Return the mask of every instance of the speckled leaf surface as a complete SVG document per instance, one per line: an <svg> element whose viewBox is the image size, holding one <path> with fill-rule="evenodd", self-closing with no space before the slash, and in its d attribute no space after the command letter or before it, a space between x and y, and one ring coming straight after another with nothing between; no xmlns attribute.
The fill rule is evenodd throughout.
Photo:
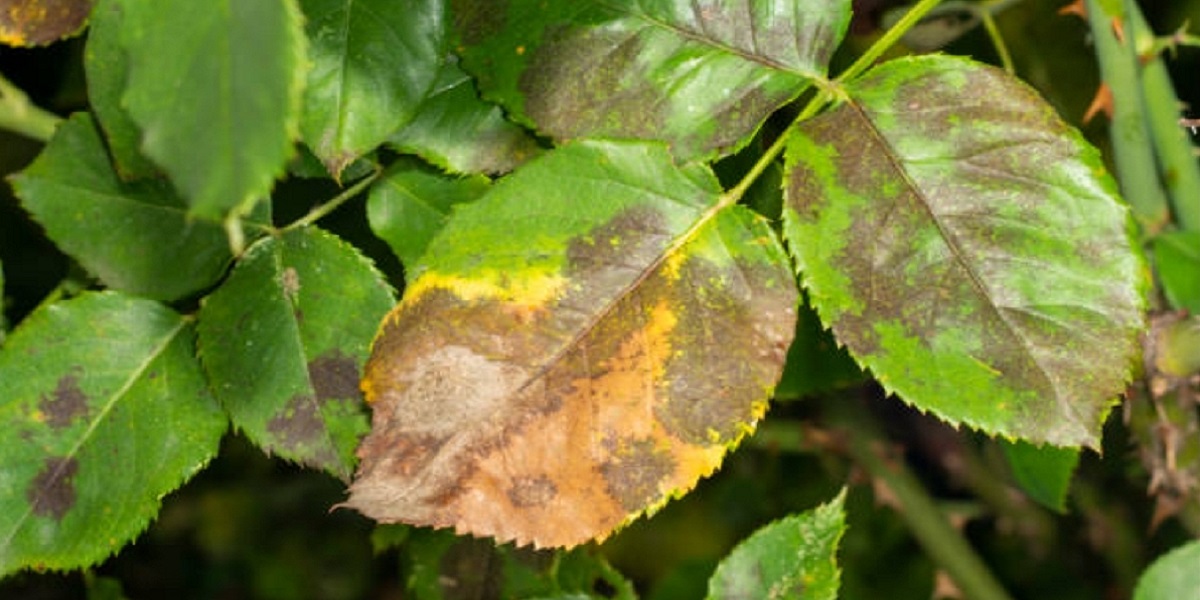
<svg viewBox="0 0 1200 600"><path fill-rule="evenodd" d="M222 0L215 2L194 2L190 0L161 0L154 2L113 0L121 11L121 44L129 58L123 105L142 131L141 150L167 173L196 216L215 221L231 212L246 214L271 190L275 177L282 174L298 131L306 56L302 16L294 0Z"/></svg>
<svg viewBox="0 0 1200 600"><path fill-rule="evenodd" d="M467 70L476 77L485 96L502 104L512 116L556 140L604 136L668 140L676 157L710 157L730 151L745 143L766 116L801 93L816 78L824 78L829 59L848 27L851 9L849 0L738 0L723 2L681 0L546 2L535 0L514 0L500 4L486 0L458 0L450 4L461 41L457 46Z"/></svg>
<svg viewBox="0 0 1200 600"><path fill-rule="evenodd" d="M215 284L231 259L226 233L218 224L190 219L187 205L165 182L154 180L124 183L114 170L104 143L90 115L79 112L61 125L52 140L34 162L11 181L24 207L45 229L58 246L109 287L159 300L176 300Z"/></svg>
<svg viewBox="0 0 1200 600"><path fill-rule="evenodd" d="M845 530L844 493L830 502L800 514L783 518L760 529L738 545L718 566L709 583L708 600L748 600L752 599L781 600L837 600L841 574L835 559L839 543Z"/></svg>
<svg viewBox="0 0 1200 600"><path fill-rule="evenodd" d="M814 306L839 338L885 387L918 408L989 433L1064 446L1098 446L1101 423L1129 377L1143 323L1145 269L1128 233L1129 218L1097 153L1029 87L999 70L956 58L937 56L890 61L847 86L848 102L804 124L787 149L785 233Z"/></svg>
<svg viewBox="0 0 1200 600"><path fill-rule="evenodd" d="M663 144L594 141L573 143L543 155L496 183L481 199L458 208L417 266L403 300L381 325L362 384L374 410L372 431L358 451L362 461L347 504L378 520L435 526L535 546L571 546L606 537L618 526L684 492L719 466L725 452L751 430L764 412L794 329L796 290L785 256L767 222L740 206L718 208L718 183L706 166L676 166Z"/></svg>
<svg viewBox="0 0 1200 600"><path fill-rule="evenodd" d="M92 0L12 0L0 3L0 44L22 47L47 45L78 32L84 27L92 6Z"/></svg>
<svg viewBox="0 0 1200 600"><path fill-rule="evenodd" d="M300 0L309 44L307 81L300 128L303 139L335 177L354 159L379 145L392 133L411 119L438 75L443 56L444 10L442 0L420 0L399 5L390 0Z"/></svg>
<svg viewBox="0 0 1200 600"><path fill-rule="evenodd" d="M352 247L328 233L310 227L259 241L248 249L226 281L204 301L198 316L199 352L214 391L230 415L233 424L266 452L348 479L354 466L353 449L368 427L357 382L372 332L394 301L380 274Z"/></svg>
<svg viewBox="0 0 1200 600"><path fill-rule="evenodd" d="M215 456L228 421L209 392L195 354L192 326L177 314L156 302L108 292L92 293L41 308L23 321L0 351L0 435L11 441L0 448L0 576L21 568L68 569L91 565L107 558L139 534L157 514L161 498L178 487Z"/></svg>

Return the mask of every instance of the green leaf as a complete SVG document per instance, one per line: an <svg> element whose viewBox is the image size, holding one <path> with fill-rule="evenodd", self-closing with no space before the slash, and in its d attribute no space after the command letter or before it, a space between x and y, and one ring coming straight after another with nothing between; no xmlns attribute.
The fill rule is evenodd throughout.
<svg viewBox="0 0 1200 600"><path fill-rule="evenodd" d="M152 180L124 184L114 171L103 142L90 116L79 112L59 127L54 137L32 165L11 180L24 207L43 227L56 244L109 287L160 300L176 300L212 285L224 271L231 258L224 230L218 225L189 218L186 205L164 182Z"/></svg>
<svg viewBox="0 0 1200 600"><path fill-rule="evenodd" d="M538 0L512 0L500 6L487 0L465 0L453 3L455 24L462 40L459 48L467 71L475 75L485 96L503 105L513 117L556 139L609 136L670 141L674 154L682 159L721 155L744 144L770 113L800 95L814 79L824 78L828 62L850 23L849 0L738 0L701 6L687 0L546 2Z"/></svg>
<svg viewBox="0 0 1200 600"><path fill-rule="evenodd" d="M845 530L844 496L844 491L829 503L798 515L789 516L764 527L739 544L720 564L710 580L708 598L712 600L771 599L808 600L833 600L837 598L840 576L836 558L838 544Z"/></svg>
<svg viewBox="0 0 1200 600"><path fill-rule="evenodd" d="M505 545L495 545L483 540L458 537L447 532L413 528L407 540L404 554L408 560L407 592L416 600L439 600L455 598L480 598L484 597L538 599L562 598L632 600L636 597L631 584L591 549L578 549L568 552L537 551ZM600 588L610 593L598 594Z"/></svg>
<svg viewBox="0 0 1200 600"><path fill-rule="evenodd" d="M45 306L34 312L14 331L0 353L0 437L17 442L0 445L0 472L4 472L4 494L0 494L0 576L21 568L72 569L94 564L114 553L144 529L157 512L162 497L181 485L216 455L227 420L207 389L194 349L192 326L177 314L155 302L108 292L85 294L75 299Z"/></svg>
<svg viewBox="0 0 1200 600"><path fill-rule="evenodd" d="M112 0L100 0L92 12L84 55L84 66L87 80L89 104L102 128L117 172L122 179L129 180L151 177L157 175L157 167L140 153L141 131L121 104L128 72L127 55L120 46L123 12L119 2Z"/></svg>
<svg viewBox="0 0 1200 600"><path fill-rule="evenodd" d="M437 76L443 58L444 10L441 0L424 0L404 3L402 7L390 0L299 0L306 19L310 63L304 97L304 111L300 124L303 139L336 178L352 160L382 143L388 136L410 120Z"/></svg>
<svg viewBox="0 0 1200 600"><path fill-rule="evenodd" d="M846 86L847 103L803 125L787 146L788 174L785 232L811 301L838 338L887 390L951 423L963 423L993 434L1062 446L1098 445L1102 421L1130 376L1144 325L1144 266L1129 233L1130 220L1097 153L1029 87L1001 71L957 58L933 56L890 61Z"/></svg>
<svg viewBox="0 0 1200 600"><path fill-rule="evenodd" d="M1200 589L1200 569L1196 569L1200 562L1200 541L1192 541L1176 548L1156 560L1141 576L1134 590L1133 600L1171 600L1194 599Z"/></svg>
<svg viewBox="0 0 1200 600"><path fill-rule="evenodd" d="M190 0L161 0L154 2L118 0L122 16L122 45L128 55L128 82L123 100L131 116L142 127L142 152L161 166L189 203L193 214L211 220L221 219L228 213L247 214L255 203L268 195L275 177L283 172L297 133L305 65L305 44L301 14L294 0L222 0L215 2L194 2Z"/></svg>
<svg viewBox="0 0 1200 600"><path fill-rule="evenodd" d="M1200 314L1200 232L1177 231L1162 234L1154 238L1153 250L1164 294L1172 307L1185 309L1194 314Z"/></svg>
<svg viewBox="0 0 1200 600"><path fill-rule="evenodd" d="M480 176L454 179L431 172L413 161L397 161L371 188L367 206L367 213L370 225L375 234L387 243L406 267L415 265L436 233L442 229L454 205L475 200L487 190L490 182L487 178Z"/></svg>
<svg viewBox="0 0 1200 600"><path fill-rule="evenodd" d="M358 387L359 374L374 328L392 304L392 296L380 274L353 248L332 235L309 227L262 240L249 247L227 280L201 304L198 327L200 356L216 395L229 413L234 425L265 451L348 480L354 464L353 449L367 428Z"/></svg>
<svg viewBox="0 0 1200 600"><path fill-rule="evenodd" d="M401 151L413 153L446 170L457 173L504 174L541 152L538 145L522 128L507 120L500 108L479 98L472 79L455 63L444 64L432 89L412 121L389 138L390 145Z"/></svg>
<svg viewBox="0 0 1200 600"><path fill-rule="evenodd" d="M362 384L374 411L372 431L358 451L362 462L347 504L378 520L442 527L540 546L569 546L608 536L614 528L684 493L718 467L726 451L751 431L765 410L794 329L796 290L786 257L767 221L743 207L720 205L721 191L711 171L700 165L676 166L664 144L592 141L571 143L527 163L473 203L461 205L412 271L404 299L382 324Z"/></svg>
<svg viewBox="0 0 1200 600"><path fill-rule="evenodd" d="M1009 442L1001 440L1000 442L1016 483L1034 500L1040 504L1062 514L1066 509L1065 502L1072 478L1079 461L1080 450L1073 448L1061 448L1050 446L1039 447L1022 441Z"/></svg>

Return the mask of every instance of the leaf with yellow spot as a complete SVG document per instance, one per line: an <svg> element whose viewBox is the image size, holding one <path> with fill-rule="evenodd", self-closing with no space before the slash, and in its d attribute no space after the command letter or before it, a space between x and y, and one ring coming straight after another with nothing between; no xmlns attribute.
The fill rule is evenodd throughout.
<svg viewBox="0 0 1200 600"><path fill-rule="evenodd" d="M707 166L675 164L663 144L588 141L573 143L543 155L497 183L478 201L459 208L417 265L404 299L383 322L366 368L363 388L374 409L372 432L358 449L361 462L347 505L381 521L440 527L540 547L572 546L604 538L621 525L683 493L717 469L725 453L754 428L778 379L795 321L796 290L785 254L767 223L744 208L720 203L721 189Z"/></svg>
<svg viewBox="0 0 1200 600"><path fill-rule="evenodd" d="M83 28L93 4L92 0L18 0L0 3L0 44L21 47L43 46L75 34Z"/></svg>

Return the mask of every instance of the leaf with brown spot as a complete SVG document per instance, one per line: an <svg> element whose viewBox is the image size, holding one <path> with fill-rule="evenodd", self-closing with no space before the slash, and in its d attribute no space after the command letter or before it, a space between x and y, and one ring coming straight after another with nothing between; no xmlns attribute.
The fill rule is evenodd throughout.
<svg viewBox="0 0 1200 600"><path fill-rule="evenodd" d="M784 230L814 307L842 344L891 392L951 423L963 423L994 435L1062 446L1098 446L1102 421L1129 379L1144 321L1146 272L1130 232L1130 218L1098 153L1028 86L1002 71L958 58L933 56L889 61L847 85L845 104L803 124L789 143Z"/></svg>
<svg viewBox="0 0 1200 600"><path fill-rule="evenodd" d="M764 412L794 330L796 291L786 256L767 222L744 208L721 203L721 190L710 170L698 165L677 166L662 143L576 142L543 155L496 183L480 200L458 208L417 266L405 297L382 324L362 384L374 411L372 431L358 450L362 461L347 504L378 520L435 526L539 547L570 546L604 538L621 525L684 493L719 466L725 453L753 428Z"/></svg>
<svg viewBox="0 0 1200 600"><path fill-rule="evenodd" d="M493 0L459 0L452 3L454 22L462 41L457 45L466 70L475 76L485 97L502 105L513 118L530 125L545 135L560 140L594 137L632 138L669 141L674 154L684 160L722 155L745 144L768 115L800 95L815 80L824 79L830 58L847 30L851 14L850 0L735 0L722 2L685 0L651 2L583 0L556 3L539 0L510 0L498 6Z"/></svg>
<svg viewBox="0 0 1200 600"><path fill-rule="evenodd" d="M88 293L74 299L43 306L23 321L0 350L0 437L19 442L0 445L0 468L8 488L0 497L0 576L31 565L44 569L71 569L89 566L103 560L142 531L157 513L162 498L181 485L213 457L228 421L210 394L194 352L194 337L190 323L159 303L111 293Z"/></svg>
<svg viewBox="0 0 1200 600"><path fill-rule="evenodd" d="M348 479L354 468L354 448L368 427L356 383L361 363L365 361L370 337L378 321L393 303L391 293L381 275L353 247L318 229L309 227L262 240L248 248L226 281L204 301L199 314L199 351L217 396L229 412L234 425L267 452Z"/></svg>
<svg viewBox="0 0 1200 600"><path fill-rule="evenodd" d="M92 0L10 0L0 4L0 44L23 47L46 45L77 33L84 27L92 6Z"/></svg>

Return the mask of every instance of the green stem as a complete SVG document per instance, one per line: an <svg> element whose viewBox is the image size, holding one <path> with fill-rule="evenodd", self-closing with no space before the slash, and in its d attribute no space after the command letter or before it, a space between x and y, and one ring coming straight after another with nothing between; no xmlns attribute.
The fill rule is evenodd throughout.
<svg viewBox="0 0 1200 600"><path fill-rule="evenodd" d="M281 231L286 231L309 226L329 214L373 184L382 172L377 167L373 172L362 178L330 200L315 207L304 216L284 227Z"/></svg>
<svg viewBox="0 0 1200 600"><path fill-rule="evenodd" d="M1116 171L1123 195L1145 233L1151 235L1161 230L1170 220L1167 196L1158 175L1158 165L1146 119L1147 112L1134 58L1135 54L1123 46L1114 33L1111 23L1121 15L1106 12L1105 3L1098 0L1086 0L1086 11L1102 79L1112 94L1112 109L1110 135Z"/></svg>
<svg viewBox="0 0 1200 600"><path fill-rule="evenodd" d="M1005 71L1011 75L1015 75L1015 68L1010 54L1006 44L996 24L993 11L987 10L981 10L981 17L982 23L998 54L1002 65Z"/></svg>
<svg viewBox="0 0 1200 600"><path fill-rule="evenodd" d="M0 76L0 128L5 129L44 143L50 140L58 124L62 121L60 117L33 104L25 93L2 76Z"/></svg>
<svg viewBox="0 0 1200 600"><path fill-rule="evenodd" d="M1139 84L1136 89L1142 95L1146 112L1144 118L1148 126L1158 159L1157 173L1164 185L1177 223L1183 230L1200 231L1200 203L1196 200L1200 192L1200 171L1189 136L1178 125L1180 103L1163 59L1156 54L1151 54L1155 45L1155 37L1136 3L1131 0L1125 0L1126 41L1131 61L1139 71Z"/></svg>
<svg viewBox="0 0 1200 600"><path fill-rule="evenodd" d="M890 48L896 43L931 10L943 0L921 0L877 40L848 68L838 76L837 81L843 82L856 77L868 68Z"/></svg>
<svg viewBox="0 0 1200 600"><path fill-rule="evenodd" d="M884 483L894 495L900 507L900 514L929 557L952 578L965 598L977 600L1012 600L976 552L940 512L931 496L902 462L886 460L881 454L881 448L885 442L862 406L852 402L828 402L833 418L839 422L848 437L847 452L875 478Z"/></svg>

